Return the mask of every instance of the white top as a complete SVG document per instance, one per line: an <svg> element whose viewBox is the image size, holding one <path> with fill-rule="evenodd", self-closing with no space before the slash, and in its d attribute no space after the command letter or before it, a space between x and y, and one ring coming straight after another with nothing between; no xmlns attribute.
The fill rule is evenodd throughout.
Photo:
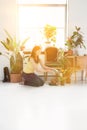
<svg viewBox="0 0 87 130"><path fill-rule="evenodd" d="M39 74L37 73L41 74L39 73L44 72L44 70L41 65L40 63L34 63L36 62L32 59L34 58L30 58L30 60L28 60L24 63L23 68L23 72L28 73L34 73Z"/></svg>

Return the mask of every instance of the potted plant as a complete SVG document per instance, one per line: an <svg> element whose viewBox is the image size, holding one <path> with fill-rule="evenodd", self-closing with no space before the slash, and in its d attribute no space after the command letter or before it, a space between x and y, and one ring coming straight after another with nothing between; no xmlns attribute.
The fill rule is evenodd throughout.
<svg viewBox="0 0 87 130"><path fill-rule="evenodd" d="M69 58L67 54L66 56L63 49L59 49L58 57L56 58L58 58L57 61L57 68L55 69L56 75L56 77L52 79L50 83L48 84L51 85L60 85L58 84L62 85L65 85L65 83L71 83L71 77L73 70L72 63Z"/></svg>
<svg viewBox="0 0 87 130"><path fill-rule="evenodd" d="M85 44L84 43L83 36L81 32L81 28L76 26L75 27L75 31L73 31L73 33L66 41L65 46L69 47L68 48L68 50L73 50L73 47L74 49L78 47L82 48L82 47L86 48Z"/></svg>
<svg viewBox="0 0 87 130"><path fill-rule="evenodd" d="M16 37L12 37L5 29L5 32L7 36L5 41L1 41L0 43L5 47L6 50L3 54L1 51L1 54L7 56L9 58L10 62L10 78L11 82L19 82L21 79L21 74L23 67L23 58L20 52L21 52L21 47L25 45L24 44L28 41L29 38L27 38L23 41L21 42L16 40Z"/></svg>
<svg viewBox="0 0 87 130"><path fill-rule="evenodd" d="M68 57L69 56L64 54L64 50L60 49L59 51L58 62L58 67L59 67L61 71L60 72L60 76L59 74L58 79L61 85L62 82L63 84L64 86L65 81L68 81L66 80L70 81L73 70L71 63Z"/></svg>
<svg viewBox="0 0 87 130"><path fill-rule="evenodd" d="M56 42L56 32L57 34L56 30L57 31L56 27L48 24L46 24L44 28L44 35L46 39L46 43L50 44L48 43L52 42Z"/></svg>

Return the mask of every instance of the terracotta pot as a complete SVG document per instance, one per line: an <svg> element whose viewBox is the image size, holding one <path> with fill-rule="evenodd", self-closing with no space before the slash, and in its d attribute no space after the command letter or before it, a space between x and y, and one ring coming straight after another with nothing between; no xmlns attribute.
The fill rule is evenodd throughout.
<svg viewBox="0 0 87 130"><path fill-rule="evenodd" d="M15 83L17 83L21 81L21 78L22 80L21 74L10 74L10 82Z"/></svg>
<svg viewBox="0 0 87 130"><path fill-rule="evenodd" d="M73 50L68 50L69 51L65 52L65 56L66 55L70 56L73 55Z"/></svg>

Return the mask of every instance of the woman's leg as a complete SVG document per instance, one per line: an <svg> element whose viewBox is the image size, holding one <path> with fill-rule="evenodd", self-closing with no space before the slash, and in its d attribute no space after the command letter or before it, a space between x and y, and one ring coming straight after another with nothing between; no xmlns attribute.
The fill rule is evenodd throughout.
<svg viewBox="0 0 87 130"><path fill-rule="evenodd" d="M27 74L23 73L24 83L26 85L33 86L37 86L35 87L39 86L43 86L44 85L44 81L37 75L33 73L29 74Z"/></svg>
<svg viewBox="0 0 87 130"><path fill-rule="evenodd" d="M37 86L43 86L44 84L44 82L38 75L34 74L34 82L35 82Z"/></svg>

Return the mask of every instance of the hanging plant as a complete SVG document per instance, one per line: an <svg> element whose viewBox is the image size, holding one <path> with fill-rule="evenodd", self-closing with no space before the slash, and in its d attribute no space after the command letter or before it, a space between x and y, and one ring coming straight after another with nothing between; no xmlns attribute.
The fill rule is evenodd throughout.
<svg viewBox="0 0 87 130"><path fill-rule="evenodd" d="M44 35L48 43L49 41L49 44L52 40L52 42L56 42L56 35L57 31L56 27L48 24L46 24L44 28Z"/></svg>

